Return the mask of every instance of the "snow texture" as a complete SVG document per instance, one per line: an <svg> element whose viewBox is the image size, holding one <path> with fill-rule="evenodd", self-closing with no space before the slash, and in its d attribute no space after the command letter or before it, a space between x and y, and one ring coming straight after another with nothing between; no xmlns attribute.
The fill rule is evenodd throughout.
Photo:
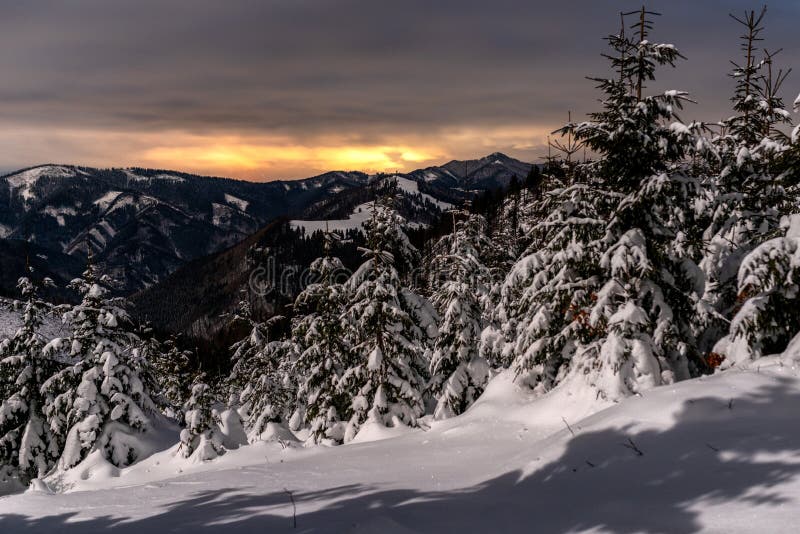
<svg viewBox="0 0 800 534"><path fill-rule="evenodd" d="M583 390L562 386L535 400L515 386L509 371L493 379L483 397L464 415L433 424L430 430L405 431L382 441L361 442L334 448L301 448L261 442L237 449L210 463L196 464L175 455L175 448L167 448L128 468L112 469L101 462L87 463L67 494L53 495L39 482L28 492L0 499L0 531L18 533L189 532L330 532L432 533L437 532L530 532L534 521L537 532L794 532L800 487L800 466L795 453L800 434L794 422L800 394L800 378L788 355L763 362L759 369L730 372L654 389L605 409ZM292 495L296 505L296 530L293 526Z"/></svg>

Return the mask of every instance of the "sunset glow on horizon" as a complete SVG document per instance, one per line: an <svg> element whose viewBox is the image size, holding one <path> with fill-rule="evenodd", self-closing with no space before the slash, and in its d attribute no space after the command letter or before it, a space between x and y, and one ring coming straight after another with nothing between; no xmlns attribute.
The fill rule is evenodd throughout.
<svg viewBox="0 0 800 534"><path fill-rule="evenodd" d="M537 149L544 156L548 128L499 128L494 130L463 129L441 132L437 135L386 139L377 144L360 143L349 139L321 138L302 143L298 140L287 138L228 136L166 135L162 138L170 144L153 146L142 151L139 157L142 166L162 168L174 168L208 172L225 176L255 180L294 179L334 170L349 170L367 172L406 172L420 168L445 163L453 159L482 157L493 151L505 151L514 156L522 157Z"/></svg>
<svg viewBox="0 0 800 534"><path fill-rule="evenodd" d="M13 160L3 160L14 153L0 154L0 165L10 170L45 163L55 163L102 167L142 167L181 171L255 181L265 181L304 178L330 171L403 172L445 163L454 159L474 159L498 151L528 161L539 161L546 153L546 138L555 125L540 128L518 127L456 128L431 131L428 135L384 136L371 143L362 138L326 136L299 138L290 136L236 135L226 132L192 133L174 130L159 132L123 132L65 129L38 130L16 129L10 134L0 130L0 144L13 145L22 141L32 160L14 164ZM82 154L78 159L70 154Z"/></svg>

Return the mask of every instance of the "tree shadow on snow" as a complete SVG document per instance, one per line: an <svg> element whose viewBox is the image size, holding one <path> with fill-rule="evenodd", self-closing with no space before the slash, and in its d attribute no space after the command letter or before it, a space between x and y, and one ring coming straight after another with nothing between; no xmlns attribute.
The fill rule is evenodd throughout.
<svg viewBox="0 0 800 534"><path fill-rule="evenodd" d="M531 458L529 473L510 472L470 488L456 491L379 490L361 484L293 494L297 507L296 529L292 522L292 504L285 490L262 494L244 493L240 487L195 493L191 498L170 505L145 519L105 516L75 522L72 513L33 518L17 514L0 515L0 533L116 533L307 532L378 532L382 534L417 532L573 532L594 529L622 533L691 533L714 525L700 525L699 514L703 507L719 503L766 505L763 514L770 514L769 506L785 503L774 487L800 475L800 435L796 407L800 405L800 392L790 380L779 379L750 396L728 400L701 398L685 401L673 426L665 430L639 431L623 428L581 432L578 428L560 458L549 463Z"/></svg>

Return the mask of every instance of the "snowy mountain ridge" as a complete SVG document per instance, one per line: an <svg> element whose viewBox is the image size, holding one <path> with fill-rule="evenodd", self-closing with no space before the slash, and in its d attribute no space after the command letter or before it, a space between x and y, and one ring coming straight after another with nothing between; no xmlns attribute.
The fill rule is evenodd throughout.
<svg viewBox="0 0 800 534"><path fill-rule="evenodd" d="M352 171L334 171L302 180L259 183L199 176L175 171L132 168L124 169L100 169L67 165L42 165L0 176L0 239L27 239L40 246L83 260L89 250L110 276L119 281L118 290L127 293L153 285L190 260L216 252L237 243L279 215L303 215L311 207L325 201L335 207L338 195L363 188L383 178ZM424 193L412 190L424 174L416 171L396 178L403 182L405 192L420 195L441 208L457 198L464 198L463 184L452 181L427 180ZM501 182L516 169L523 169L527 164L506 157L496 171L496 179ZM427 171L448 177L448 171L433 167ZM420 201L419 210L431 210Z"/></svg>
<svg viewBox="0 0 800 534"><path fill-rule="evenodd" d="M522 162L499 152L495 152L484 157L477 159L463 161L453 160L439 167L431 167L411 172L408 176L417 181L422 181L442 187L460 188L467 190L483 190L509 186L508 185L514 175L521 180L527 175L531 168L531 164Z"/></svg>

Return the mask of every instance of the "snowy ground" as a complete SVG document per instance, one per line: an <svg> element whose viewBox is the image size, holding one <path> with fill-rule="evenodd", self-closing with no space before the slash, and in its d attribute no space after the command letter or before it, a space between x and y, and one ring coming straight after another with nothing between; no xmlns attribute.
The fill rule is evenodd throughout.
<svg viewBox="0 0 800 534"><path fill-rule="evenodd" d="M0 498L0 533L93 532L135 533L188 532L375 532L379 533L444 532L771 532L796 532L800 514L800 380L797 369L774 358L748 370L735 370L658 389L609 407L599 406L593 398L569 395L567 386L533 402L513 386L507 373L496 377L478 404L463 417L433 425L432 429L387 436L368 430L362 437L366 441L330 449L287 447L275 442L242 447L213 462L198 465L173 457L174 450L163 451L118 474L95 466L71 474L72 489L63 495L36 491ZM296 505L296 529L293 525L292 497Z"/></svg>

